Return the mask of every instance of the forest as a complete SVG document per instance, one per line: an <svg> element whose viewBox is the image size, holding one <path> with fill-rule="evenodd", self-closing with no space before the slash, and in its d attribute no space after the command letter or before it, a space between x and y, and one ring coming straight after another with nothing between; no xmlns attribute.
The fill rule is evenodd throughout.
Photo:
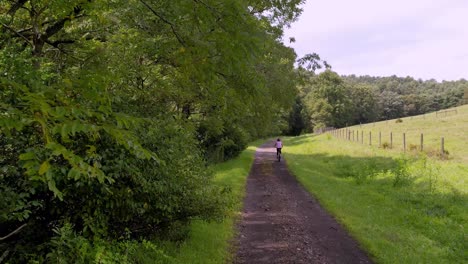
<svg viewBox="0 0 468 264"><path fill-rule="evenodd" d="M423 81L410 78L340 76L315 53L298 59L293 49L283 43L283 29L299 18L303 0L280 1L258 0L203 0L183 1L131 0L127 1L77 0L58 1L42 0L6 0L0 2L0 204L0 262L17 263L39 263L55 261L63 263L87 263L103 252L114 252L116 261L133 246L138 248L146 239L171 237L173 231L195 219L215 220L223 217L223 209L230 202L223 198L229 190L213 183L210 165L237 156L252 140L283 134L296 135L329 126L337 127L434 111L459 104L466 81L448 82ZM328 69L318 75L313 71L324 67Z"/></svg>
<svg viewBox="0 0 468 264"><path fill-rule="evenodd" d="M331 127L339 128L348 126L423 114L457 106L463 103L464 92L468 87L468 81L463 79L455 81L417 80L411 77L399 77L395 76L385 77L357 76L353 75L341 76L329 69L319 74L306 73L307 78L298 87L299 92L288 118L289 122L287 133L291 135L298 135L304 132L311 132L320 128Z"/></svg>

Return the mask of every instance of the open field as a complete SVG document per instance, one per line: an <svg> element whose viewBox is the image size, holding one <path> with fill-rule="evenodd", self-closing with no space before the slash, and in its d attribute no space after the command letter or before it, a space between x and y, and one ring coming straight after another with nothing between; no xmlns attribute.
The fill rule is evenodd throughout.
<svg viewBox="0 0 468 264"><path fill-rule="evenodd" d="M441 138L444 137L445 143L445 148L449 153L449 158L459 161L468 162L468 105L458 107L428 114L411 117L401 118L401 123L396 122L396 120L391 120L348 127L348 130L355 130L355 137L356 141L359 133L359 142L361 142L361 133L363 130L364 140L364 145L369 145L369 132L372 132L372 145L379 145L379 131L382 135L382 143L390 143L390 132L393 132L393 150L399 152L403 151L403 133L406 134L406 147L408 151L411 145L419 149L420 143L420 134L424 133L424 148L427 153L438 153L440 150Z"/></svg>
<svg viewBox="0 0 468 264"><path fill-rule="evenodd" d="M466 227L468 220L468 164L462 160L468 150L451 144L449 149L458 156L451 160L445 161L414 155L404 156L399 152L380 149L376 146L363 146L357 143L349 142L325 134L318 136L308 135L285 139L284 155L290 169L308 191L315 195L324 207L340 221L371 255L377 263L464 263L468 261ZM460 132L448 134L451 130L435 125L425 125L426 134L447 133L447 138L466 138ZM406 131L401 126L411 123L405 119L403 123L391 125L394 131ZM375 129L384 128L386 123L376 124ZM466 119L468 107L460 111ZM413 120L423 125L430 120ZM462 127L462 122L456 121L456 127ZM435 121L451 123L445 119ZM429 130L431 126L435 128L435 132Z"/></svg>

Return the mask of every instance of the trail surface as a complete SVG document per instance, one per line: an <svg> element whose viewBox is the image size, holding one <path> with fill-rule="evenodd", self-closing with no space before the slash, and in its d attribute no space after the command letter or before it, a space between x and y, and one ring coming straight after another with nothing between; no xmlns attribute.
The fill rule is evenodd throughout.
<svg viewBox="0 0 468 264"><path fill-rule="evenodd" d="M257 149L255 160L247 181L247 190L241 222L238 225L237 252L234 262L238 264L245 263L345 263L372 263L358 245L335 220L319 204L296 180L289 172L284 161L278 162L276 158L276 149L273 148L274 142L269 142Z"/></svg>

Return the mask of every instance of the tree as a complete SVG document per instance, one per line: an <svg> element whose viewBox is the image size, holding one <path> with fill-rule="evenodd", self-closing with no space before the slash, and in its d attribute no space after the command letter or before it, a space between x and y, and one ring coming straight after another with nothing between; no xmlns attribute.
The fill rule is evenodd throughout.
<svg viewBox="0 0 468 264"><path fill-rule="evenodd" d="M250 139L279 132L285 125L284 117L296 97L295 53L281 43L282 28L295 20L301 11L298 5L303 1L230 0L180 1L133 0L129 1L87 1L9 0L0 2L0 99L0 189L4 198L0 204L0 229L12 234L7 242L0 245L0 252L13 252L6 261L21 263L65 253L58 247L72 247L101 240L110 241L119 238L142 238L159 234L160 230L170 230L172 224L186 224L191 218L218 218L227 202L222 197L223 190L212 182L212 174L206 170L207 160L214 162L236 156Z"/></svg>
<svg viewBox="0 0 468 264"><path fill-rule="evenodd" d="M351 102L352 108L351 112L352 114L352 119L350 124L355 124L366 123L371 122L377 120L378 116L378 112L376 111L377 105L377 100L375 92L371 86L363 84L346 84L348 93L348 97L352 103Z"/></svg>
<svg viewBox="0 0 468 264"><path fill-rule="evenodd" d="M345 85L342 79L334 72L328 70L312 78L310 85L312 91L307 95L306 100L309 113L312 113L311 120L315 125L340 127L344 126L349 122L350 118L351 101L347 97L347 93Z"/></svg>

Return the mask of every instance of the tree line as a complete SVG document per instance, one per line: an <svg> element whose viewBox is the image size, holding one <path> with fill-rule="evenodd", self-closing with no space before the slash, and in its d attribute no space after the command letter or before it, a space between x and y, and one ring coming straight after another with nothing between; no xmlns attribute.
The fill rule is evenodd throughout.
<svg viewBox="0 0 468 264"><path fill-rule="evenodd" d="M161 235L196 218L211 219L221 217L228 202L223 199L223 192L230 191L214 184L208 165L234 157L253 139L279 133L288 126L285 116L296 96L299 76L294 67L296 56L293 50L282 44L283 28L295 20L301 12L299 5L305 1L231 0L158 1L154 0L109 1L89 0L52 1L46 0L8 0L0 2L0 191L0 261L15 263L57 261L86 263L102 250L107 251L114 240L143 239ZM314 55L301 61L317 67L318 55Z"/></svg>
<svg viewBox="0 0 468 264"><path fill-rule="evenodd" d="M299 85L299 92L288 118L289 122L287 133L295 136L303 132L310 132L316 129L326 127L343 127L362 123L366 123L428 113L460 105L463 99L464 90L468 87L468 81L463 79L456 81L448 81L438 82L434 80L417 80L411 77L399 77L395 76L385 77L357 76L353 75L341 76L329 69L319 74L307 73L306 81Z"/></svg>

